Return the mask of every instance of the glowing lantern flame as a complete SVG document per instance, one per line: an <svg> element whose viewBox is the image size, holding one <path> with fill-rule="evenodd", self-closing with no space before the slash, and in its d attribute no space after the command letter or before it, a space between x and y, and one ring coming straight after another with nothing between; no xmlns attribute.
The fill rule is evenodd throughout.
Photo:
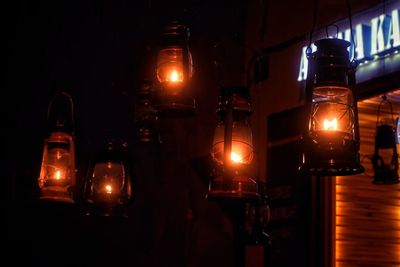
<svg viewBox="0 0 400 267"><path fill-rule="evenodd" d="M55 173L54 179L55 178L56 180L60 180L61 178L61 171L59 170L58 169Z"/></svg>
<svg viewBox="0 0 400 267"><path fill-rule="evenodd" d="M236 163L241 163L242 161L242 157L236 153L232 151L231 154L231 160Z"/></svg>
<svg viewBox="0 0 400 267"><path fill-rule="evenodd" d="M171 72L170 79L173 83L174 82L178 81L178 75L177 70L176 72L175 70Z"/></svg>
<svg viewBox="0 0 400 267"><path fill-rule="evenodd" d="M167 80L174 83L178 82L181 82L182 80L181 76L180 78L180 74L177 70L174 69L170 72L169 76L169 80Z"/></svg>
<svg viewBox="0 0 400 267"><path fill-rule="evenodd" d="M332 120L324 120L323 126L324 124L324 130L332 131L336 131L337 129L337 120L336 118Z"/></svg>
<svg viewBox="0 0 400 267"><path fill-rule="evenodd" d="M108 184L105 186L105 189L107 194L111 194L112 192L112 186Z"/></svg>

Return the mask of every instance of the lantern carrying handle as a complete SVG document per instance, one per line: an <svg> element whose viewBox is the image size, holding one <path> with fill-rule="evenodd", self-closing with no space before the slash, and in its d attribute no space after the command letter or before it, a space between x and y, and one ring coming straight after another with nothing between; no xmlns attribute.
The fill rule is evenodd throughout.
<svg viewBox="0 0 400 267"><path fill-rule="evenodd" d="M393 126L395 123L393 112L393 110L392 103L388 100L386 95L384 95L383 94L382 99L378 107L377 114L377 119L376 124L378 127L379 121L381 108L384 103L388 103L390 107L390 110L392 121Z"/></svg>
<svg viewBox="0 0 400 267"><path fill-rule="evenodd" d="M70 105L70 117L72 124L72 132L74 132L74 124L75 126L74 117L74 107L73 100L70 94L67 93L63 91L62 91L53 96L53 97L50 101L48 106L47 115L47 121L51 120L50 119L50 116L53 105L56 99L60 97L64 97L69 100L68 101Z"/></svg>
<svg viewBox="0 0 400 267"><path fill-rule="evenodd" d="M327 39L328 38L330 37L329 33L329 29L332 27L334 27L336 30L336 35L333 37L338 38L339 33L339 29L338 25L334 24L329 24L331 25L326 26L325 30L326 34Z"/></svg>

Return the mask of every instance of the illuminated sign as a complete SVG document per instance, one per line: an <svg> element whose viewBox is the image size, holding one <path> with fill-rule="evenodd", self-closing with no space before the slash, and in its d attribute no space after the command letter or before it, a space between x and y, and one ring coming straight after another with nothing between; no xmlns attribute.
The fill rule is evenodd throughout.
<svg viewBox="0 0 400 267"><path fill-rule="evenodd" d="M380 58L388 57L399 53L400 49L400 30L399 9L392 9L389 13L371 17L369 19L363 18L361 19L363 22L357 24L353 29L353 34L356 44L355 49L352 43L349 50L352 59L354 54L360 65L367 64L376 61ZM307 75L308 61L306 55L307 46L303 47L298 77L298 81L306 80ZM337 38L351 41L350 29L338 33ZM317 49L313 44L311 47L313 52Z"/></svg>
<svg viewBox="0 0 400 267"><path fill-rule="evenodd" d="M398 117L397 116L396 123L396 131L395 129L396 134L396 138L397 144L400 144L400 118Z"/></svg>

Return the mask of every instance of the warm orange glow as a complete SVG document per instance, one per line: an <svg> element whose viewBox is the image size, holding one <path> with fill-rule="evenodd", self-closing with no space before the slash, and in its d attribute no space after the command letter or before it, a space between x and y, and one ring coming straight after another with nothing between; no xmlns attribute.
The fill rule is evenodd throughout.
<svg viewBox="0 0 400 267"><path fill-rule="evenodd" d="M178 72L175 70L173 70L170 74L170 79L168 79L172 82L177 82L179 77L178 76Z"/></svg>
<svg viewBox="0 0 400 267"><path fill-rule="evenodd" d="M324 130L331 131L336 131L337 129L337 119L335 118L336 119L329 120L325 119L323 124L324 128Z"/></svg>
<svg viewBox="0 0 400 267"><path fill-rule="evenodd" d="M112 168L112 163L111 162L107 162L107 168L110 169Z"/></svg>
<svg viewBox="0 0 400 267"><path fill-rule="evenodd" d="M167 77L167 81L174 83L182 82L183 80L182 75L183 74L175 69L171 69L173 70L170 70Z"/></svg>
<svg viewBox="0 0 400 267"><path fill-rule="evenodd" d="M61 171L60 170L56 170L54 177L56 180L60 180L62 175L61 176Z"/></svg>
<svg viewBox="0 0 400 267"><path fill-rule="evenodd" d="M158 81L165 86L176 89L185 82L185 83L191 78L192 74L192 62L191 58L190 53L187 54L188 58L183 55L187 52L183 48L179 47L167 47L160 50L158 54L157 61L157 67L156 72Z"/></svg>
<svg viewBox="0 0 400 267"><path fill-rule="evenodd" d="M242 156L237 153L233 151L231 153L231 160L235 163L242 163L243 161Z"/></svg>
<svg viewBox="0 0 400 267"><path fill-rule="evenodd" d="M105 187L105 190L107 194L111 194L112 192L112 186L109 184L108 183Z"/></svg>
<svg viewBox="0 0 400 267"><path fill-rule="evenodd" d="M214 160L220 164L224 164L227 159L231 164L236 164L238 168L241 166L250 164L253 158L252 136L251 129L247 125L243 125L235 124L232 129L232 141L231 148L228 154L230 155L225 154L224 130L225 124L220 124L216 129L214 135L213 146L211 150L211 154ZM228 158L225 157L228 156Z"/></svg>
<svg viewBox="0 0 400 267"><path fill-rule="evenodd" d="M335 266L338 267L341 265L338 261L338 259L342 258L342 247L343 247L342 243L343 243L340 239L340 235L342 231L342 226L341 228L342 222L343 224L342 219L344 217L339 216L337 216L342 214L341 205L339 205L340 201L339 203L338 196L340 196L343 192L343 188L338 181L342 178L340 177L336 177L335 182L335 203L336 201L335 210L335 253L334 251L335 259Z"/></svg>

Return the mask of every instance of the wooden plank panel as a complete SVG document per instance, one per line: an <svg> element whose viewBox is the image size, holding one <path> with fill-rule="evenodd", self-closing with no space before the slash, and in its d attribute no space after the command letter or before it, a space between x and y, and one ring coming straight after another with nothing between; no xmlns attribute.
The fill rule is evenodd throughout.
<svg viewBox="0 0 400 267"><path fill-rule="evenodd" d="M374 141L376 122L376 113L381 97L375 97L370 99L359 102L359 117L361 144L360 152L363 166L367 169L364 174L348 177L336 177L336 267L389 267L400 266L400 185L373 185L372 181L374 173L370 159L374 151ZM400 110L400 89L388 94L388 99L392 101L396 118Z"/></svg>

